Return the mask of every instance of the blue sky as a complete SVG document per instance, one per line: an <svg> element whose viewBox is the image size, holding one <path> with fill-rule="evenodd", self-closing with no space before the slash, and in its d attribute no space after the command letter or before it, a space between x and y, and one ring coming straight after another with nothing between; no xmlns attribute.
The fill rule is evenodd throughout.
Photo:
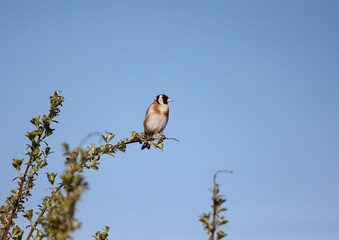
<svg viewBox="0 0 339 240"><path fill-rule="evenodd" d="M140 151L140 145L131 145L125 154L119 153L115 158L103 157L98 172L85 172L89 187L78 206L77 216L83 223L82 228L74 233L74 239L88 239L105 225L111 226L110 239L184 240L191 239L208 239L198 220L198 215L209 210L210 194L207 189L212 185L213 174L220 169L234 170L234 174L225 174L218 177L222 192L227 196L226 217L230 221L223 229L231 240L286 240L333 240L339 238L339 174L339 96L339 28L338 1L295 0L277 1L200 1L86 1L4 1L0 2L0 78L2 85L0 100L2 113L0 118L1 140L0 204L15 186L10 180L17 175L10 160L24 156L27 141L24 136L27 130L32 129L29 119L48 112L50 95L57 89L61 90L65 100L56 130L49 142L55 152L47 169L41 174L29 205L33 207L49 192L45 172L62 170L64 162L61 144L66 141L74 148L88 133L109 131L117 134L117 139L127 137L132 130L141 132L145 111L157 94L164 93L174 100L170 105L170 119L164 135L181 139L180 143L167 141L163 150ZM101 144L97 137L87 142Z"/></svg>

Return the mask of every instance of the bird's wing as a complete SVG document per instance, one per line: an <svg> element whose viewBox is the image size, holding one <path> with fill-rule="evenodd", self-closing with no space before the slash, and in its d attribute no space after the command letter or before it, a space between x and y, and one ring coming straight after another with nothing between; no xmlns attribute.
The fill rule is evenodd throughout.
<svg viewBox="0 0 339 240"><path fill-rule="evenodd" d="M150 105L147 110L145 115L145 119L150 112L150 108L151 110L152 105Z"/></svg>

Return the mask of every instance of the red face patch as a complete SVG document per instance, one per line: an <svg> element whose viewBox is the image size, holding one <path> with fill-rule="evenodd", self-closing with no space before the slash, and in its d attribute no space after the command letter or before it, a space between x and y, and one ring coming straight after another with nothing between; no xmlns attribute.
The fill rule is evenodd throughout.
<svg viewBox="0 0 339 240"><path fill-rule="evenodd" d="M163 97L162 96L164 104L168 104L168 101L166 101L170 98L166 95L162 95Z"/></svg>

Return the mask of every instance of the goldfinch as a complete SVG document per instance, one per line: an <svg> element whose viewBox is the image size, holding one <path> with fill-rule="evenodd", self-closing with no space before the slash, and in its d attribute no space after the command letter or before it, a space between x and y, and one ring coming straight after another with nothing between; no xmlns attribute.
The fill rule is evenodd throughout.
<svg viewBox="0 0 339 240"><path fill-rule="evenodd" d="M163 131L165 128L167 124L169 116L169 111L168 102L172 102L174 100L169 99L168 95L162 94L161 94L157 96L156 97L153 102L148 108L146 112L145 119L143 123L144 127L144 131L146 135L150 138L152 137L155 132L159 133ZM150 148L150 144L146 142L142 145L142 150L147 147L149 150Z"/></svg>

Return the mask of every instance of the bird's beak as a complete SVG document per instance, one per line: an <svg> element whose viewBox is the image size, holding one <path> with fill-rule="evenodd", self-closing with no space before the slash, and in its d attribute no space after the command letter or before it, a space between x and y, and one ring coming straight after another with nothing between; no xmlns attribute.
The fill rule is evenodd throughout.
<svg viewBox="0 0 339 240"><path fill-rule="evenodd" d="M173 100L169 99L167 99L167 102L173 102Z"/></svg>

